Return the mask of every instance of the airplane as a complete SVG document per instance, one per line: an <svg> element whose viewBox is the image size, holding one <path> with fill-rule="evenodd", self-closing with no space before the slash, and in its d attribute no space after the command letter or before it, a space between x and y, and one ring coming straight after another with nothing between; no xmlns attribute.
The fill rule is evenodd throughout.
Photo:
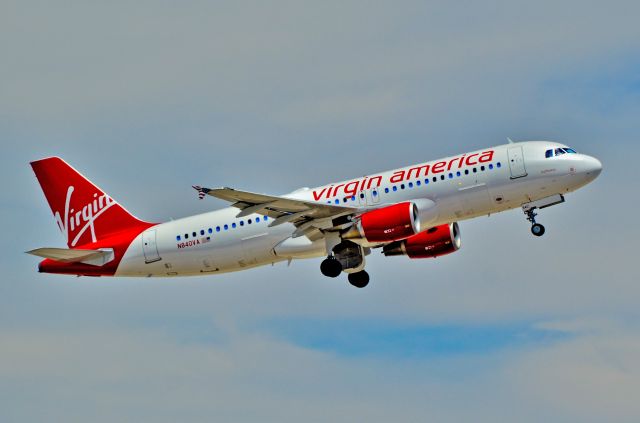
<svg viewBox="0 0 640 423"><path fill-rule="evenodd" d="M333 279L346 272L350 284L361 289L369 283L365 257L378 248L384 256L406 256L412 259L434 258L455 252L462 246L458 222L521 207L531 226L532 234L539 237L545 233L545 227L536 221L537 211L565 202L565 195L586 185L598 177L602 170L601 161L557 142L543 141L512 142L507 144L313 188L302 188L282 196L261 194L229 188L210 188L194 186L200 199L210 196L230 202L230 207L163 223L150 223L136 218L121 205L60 158L52 157L34 161L31 165L69 248L40 248L27 252L45 259L38 264L39 272L84 276L168 277L219 274L285 261L324 257L319 269L323 275Z"/></svg>

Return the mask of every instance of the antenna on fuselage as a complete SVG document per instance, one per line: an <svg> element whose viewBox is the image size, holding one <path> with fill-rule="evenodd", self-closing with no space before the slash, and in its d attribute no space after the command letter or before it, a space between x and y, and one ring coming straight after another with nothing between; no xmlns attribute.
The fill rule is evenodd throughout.
<svg viewBox="0 0 640 423"><path fill-rule="evenodd" d="M514 141L509 137L507 137L507 139L510 144L514 144Z"/></svg>

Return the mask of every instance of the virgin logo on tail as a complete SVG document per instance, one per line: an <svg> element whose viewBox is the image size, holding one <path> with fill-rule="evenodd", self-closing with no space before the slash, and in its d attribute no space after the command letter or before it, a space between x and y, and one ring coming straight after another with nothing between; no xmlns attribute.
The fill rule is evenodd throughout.
<svg viewBox="0 0 640 423"><path fill-rule="evenodd" d="M71 247L75 246L83 234L89 229L91 233L92 243L97 241L94 223L99 216L111 207L117 204L113 199L106 194L99 195L96 193L93 195L94 199L80 208L76 212L75 208L70 208L74 186L69 186L67 191L65 203L64 217L57 211L54 213L55 219L67 242ZM70 236L75 235L74 239L69 243Z"/></svg>

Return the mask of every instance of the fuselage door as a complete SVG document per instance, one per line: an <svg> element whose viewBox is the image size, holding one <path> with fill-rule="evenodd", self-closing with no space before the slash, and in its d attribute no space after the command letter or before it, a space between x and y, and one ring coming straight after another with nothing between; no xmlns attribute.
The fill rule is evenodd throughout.
<svg viewBox="0 0 640 423"><path fill-rule="evenodd" d="M154 229L143 232L142 237L142 243L143 251L145 259L145 263L150 263L155 262L161 260L158 250L156 240L156 230Z"/></svg>
<svg viewBox="0 0 640 423"><path fill-rule="evenodd" d="M527 176L527 173L524 160L523 149L522 145L508 148L508 153L509 163L511 175L511 179L514 179L522 177Z"/></svg>

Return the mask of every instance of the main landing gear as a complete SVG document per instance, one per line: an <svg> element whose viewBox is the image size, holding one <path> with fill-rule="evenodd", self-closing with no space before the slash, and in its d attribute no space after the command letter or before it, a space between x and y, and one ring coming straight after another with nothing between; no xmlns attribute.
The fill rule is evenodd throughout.
<svg viewBox="0 0 640 423"><path fill-rule="evenodd" d="M321 272L324 276L334 278L338 277L342 272L343 268L339 261L333 256L330 256L323 261L320 266Z"/></svg>
<svg viewBox="0 0 640 423"><path fill-rule="evenodd" d="M350 241L343 241L335 245L331 250L332 253L321 263L320 270L324 276L334 278L338 277L343 271L348 274L348 279L350 284L358 288L363 288L368 285L370 278L367 272L364 270L365 264L364 256L368 253L368 249L366 250L361 246Z"/></svg>
<svg viewBox="0 0 640 423"><path fill-rule="evenodd" d="M366 271L362 270L362 271L354 273L350 273L348 276L349 283L355 287L360 288L365 288L368 284L370 279L369 275Z"/></svg>
<svg viewBox="0 0 640 423"><path fill-rule="evenodd" d="M340 262L334 256L330 256L321 263L320 269L322 274L327 277L334 278L338 277L343 272L343 268ZM358 288L363 288L367 286L370 280L369 274L364 270L348 274L348 280L351 285Z"/></svg>

